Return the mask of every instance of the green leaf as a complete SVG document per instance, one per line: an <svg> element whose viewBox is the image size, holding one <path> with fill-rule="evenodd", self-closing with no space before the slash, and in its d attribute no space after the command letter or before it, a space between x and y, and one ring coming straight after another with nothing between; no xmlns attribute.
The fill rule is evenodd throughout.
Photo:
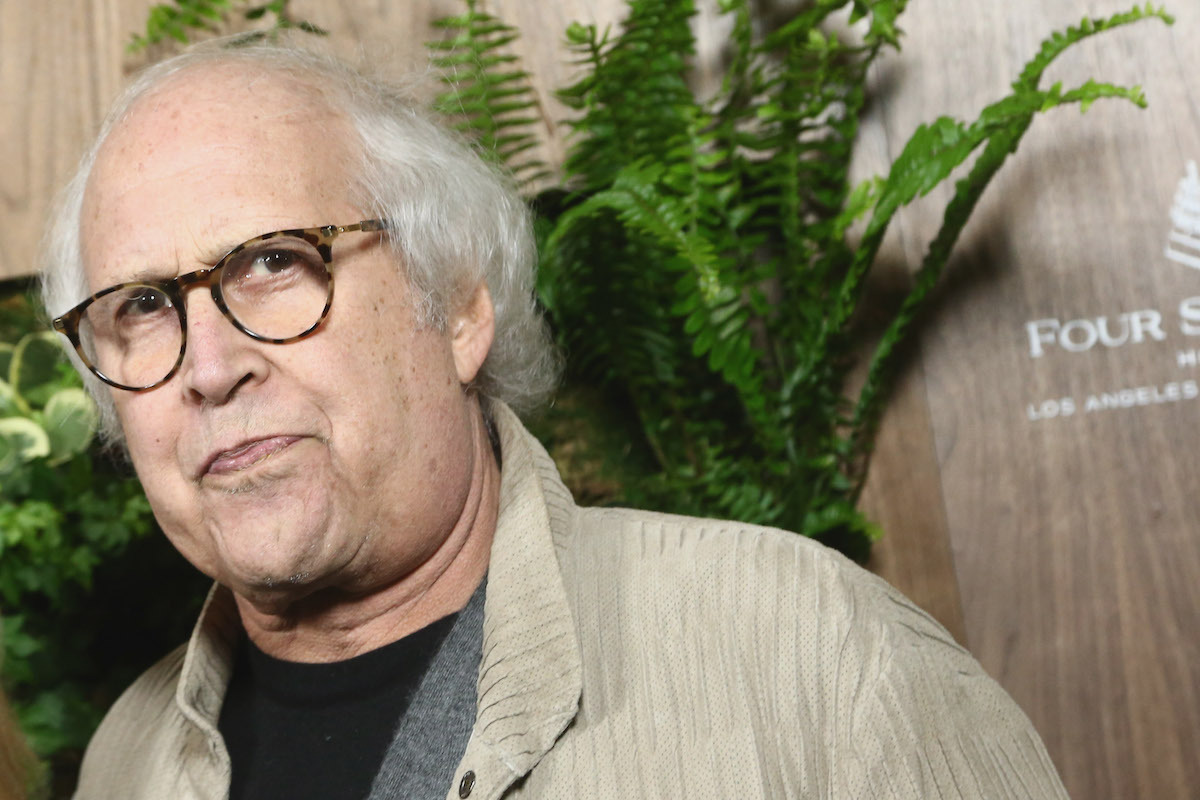
<svg viewBox="0 0 1200 800"><path fill-rule="evenodd" d="M24 461L21 454L21 443L18 439L10 438L0 433L0 476L10 476ZM0 484L0 492L5 488L4 484ZM11 483L11 476L7 481Z"/></svg>
<svg viewBox="0 0 1200 800"><path fill-rule="evenodd" d="M45 691L38 694L31 703L18 706L17 713L21 726L34 750L40 754L50 754L69 747L82 749L87 743L90 733L99 721L97 710L77 685L53 691Z"/></svg>
<svg viewBox="0 0 1200 800"><path fill-rule="evenodd" d="M57 365L65 358L57 334L52 332L29 333L19 341L13 353L9 369L9 383L13 389L19 404L28 411L34 408L41 408L61 385L61 380Z"/></svg>
<svg viewBox="0 0 1200 800"><path fill-rule="evenodd" d="M50 455L50 440L43 428L32 420L22 417L7 417L0 420L0 439L5 439L9 447L9 456L23 462ZM0 464L0 472L11 471L15 464Z"/></svg>
<svg viewBox="0 0 1200 800"><path fill-rule="evenodd" d="M565 31L565 36L568 43L576 46L587 45L595 41L596 37L596 27L593 25L586 25L576 22L570 23Z"/></svg>
<svg viewBox="0 0 1200 800"><path fill-rule="evenodd" d="M188 44L192 33L203 31L215 31L230 25L233 8L232 0L174 0L171 4L159 3L149 9L144 33L133 35L127 47L128 52L135 52L171 40L181 45ZM297 28L311 34L326 35L326 31L311 22L294 19L289 10L289 0L272 0L264 4L250 6L241 10L244 20L253 22L263 19L269 14L274 17L268 31L243 32L237 35L230 46L236 46L260 39L284 29ZM246 0L238 4L244 5Z"/></svg>
<svg viewBox="0 0 1200 800"><path fill-rule="evenodd" d="M43 423L50 442L52 461L59 463L85 450L92 441L98 422L98 413L94 403L84 390L77 388L68 388L56 392L47 403L43 413Z"/></svg>

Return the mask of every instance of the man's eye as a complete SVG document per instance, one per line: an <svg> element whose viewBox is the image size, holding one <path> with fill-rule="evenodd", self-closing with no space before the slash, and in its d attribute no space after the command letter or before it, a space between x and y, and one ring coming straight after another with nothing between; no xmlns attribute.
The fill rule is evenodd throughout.
<svg viewBox="0 0 1200 800"><path fill-rule="evenodd" d="M301 287L324 274L324 264L319 251L303 242L283 241L279 243L272 241L269 246L242 251L225 264L221 280L222 291L230 302L236 302L240 299L249 302L253 297L267 292L276 293Z"/></svg>
<svg viewBox="0 0 1200 800"><path fill-rule="evenodd" d="M164 293L151 287L139 287L130 293L118 307L117 316L122 319L134 319L144 317L161 312L170 306L169 300Z"/></svg>
<svg viewBox="0 0 1200 800"><path fill-rule="evenodd" d="M245 277L252 278L269 277L289 270L299 265L302 261L298 254L284 250L273 250L258 253L252 258L245 271Z"/></svg>

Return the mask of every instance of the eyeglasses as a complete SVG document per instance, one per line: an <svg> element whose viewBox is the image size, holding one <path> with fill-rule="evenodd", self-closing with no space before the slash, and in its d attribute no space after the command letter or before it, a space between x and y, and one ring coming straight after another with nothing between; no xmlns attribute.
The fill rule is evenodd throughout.
<svg viewBox="0 0 1200 800"><path fill-rule="evenodd" d="M256 340L283 345L309 335L319 327L330 310L333 295L332 242L342 233L383 231L389 226L385 220L373 219L349 225L284 230L260 235L232 249L213 266L163 281L148 280L118 284L98 292L53 321L53 327L67 337L88 369L105 383L122 390L139 391L155 388L171 379L183 361L186 345L185 289L197 285L208 286L215 305L238 330Z"/></svg>

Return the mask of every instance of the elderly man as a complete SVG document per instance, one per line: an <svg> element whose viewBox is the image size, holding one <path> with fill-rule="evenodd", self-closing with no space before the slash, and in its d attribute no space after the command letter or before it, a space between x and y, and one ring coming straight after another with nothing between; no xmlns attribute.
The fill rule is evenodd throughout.
<svg viewBox="0 0 1200 800"><path fill-rule="evenodd" d="M1028 719L946 632L879 580L815 543L785 532L643 512L576 508L546 455L510 409L532 407L549 390L555 362L533 302L531 234L521 201L468 149L426 119L402 93L315 55L269 46L225 50L214 45L154 67L123 95L61 202L44 265L46 304L71 342L103 407L109 438L123 441L166 536L215 585L189 642L149 670L115 704L88 748L78 798L687 797L1062 797L1062 787Z"/></svg>

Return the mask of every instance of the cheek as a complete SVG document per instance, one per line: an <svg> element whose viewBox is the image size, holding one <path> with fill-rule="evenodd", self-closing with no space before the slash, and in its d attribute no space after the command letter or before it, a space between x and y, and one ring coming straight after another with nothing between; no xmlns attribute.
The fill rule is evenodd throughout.
<svg viewBox="0 0 1200 800"><path fill-rule="evenodd" d="M126 446L140 481L157 514L164 510L164 502L171 498L171 488L179 482L179 466L175 459L176 443L180 428L179 422L162 413L149 395L133 395L130 399L117 404L118 418L125 436Z"/></svg>
<svg viewBox="0 0 1200 800"><path fill-rule="evenodd" d="M118 399L115 403L116 412L124 435L127 446L136 466L143 458L150 457L161 448L167 430L158 422L159 417L148 395L130 395L126 398Z"/></svg>
<svg viewBox="0 0 1200 800"><path fill-rule="evenodd" d="M414 336L395 341L395 349L380 354L366 363L357 383L350 390L356 398L357 412L349 416L371 432L362 441L363 431L354 431L351 435L358 438L375 459L391 459L392 468L404 467L429 476L444 466L445 456L439 451L456 446L463 434L463 394L455 376L449 349L445 342L433 336ZM410 459L403 458L405 453L412 454Z"/></svg>

